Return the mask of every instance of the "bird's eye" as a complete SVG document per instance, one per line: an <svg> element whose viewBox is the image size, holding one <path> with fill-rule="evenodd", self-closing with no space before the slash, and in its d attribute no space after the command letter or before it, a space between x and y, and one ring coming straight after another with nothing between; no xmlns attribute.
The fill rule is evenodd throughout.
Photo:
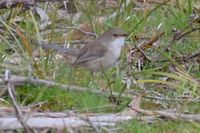
<svg viewBox="0 0 200 133"><path fill-rule="evenodd" d="M114 38L115 37L119 36L117 34L113 34Z"/></svg>

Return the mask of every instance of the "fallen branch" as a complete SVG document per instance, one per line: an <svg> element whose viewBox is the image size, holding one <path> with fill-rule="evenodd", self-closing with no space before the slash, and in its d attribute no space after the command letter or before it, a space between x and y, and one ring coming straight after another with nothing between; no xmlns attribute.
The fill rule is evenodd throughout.
<svg viewBox="0 0 200 133"><path fill-rule="evenodd" d="M38 2L57 2L56 0L1 0L0 3L0 9L5 8L11 8L16 7L21 4L22 5L24 6L22 7L29 7L34 5ZM57 1L60 2L65 1L67 0L61 0Z"/></svg>
<svg viewBox="0 0 200 133"><path fill-rule="evenodd" d="M0 3L0 9L5 8L10 8L15 7L21 4L25 7L29 7L34 5L35 3L35 1L27 0L2 0Z"/></svg>
<svg viewBox="0 0 200 133"><path fill-rule="evenodd" d="M50 113L45 113L31 112L25 111L23 116L26 118L26 124L31 128L35 129L54 128L58 129L79 127L89 127L95 129L106 127L111 127L116 126L117 123L122 122L129 121L133 119L135 119L150 123L154 122L157 118L168 118L172 120L194 121L199 122L200 120L200 116L199 114L195 115L183 114L174 112L177 110L159 110L153 111L141 109L139 108L143 94L140 95L136 96L135 95L132 99L131 103L129 104L129 108L128 108L121 112L113 114L76 114L72 112ZM16 129L23 128L22 124L20 122L16 117L12 115L12 112L10 112L11 115L7 115L0 118L0 129L5 130L12 130ZM8 111L13 109L6 109L1 108L0 111L1 112L8 110ZM139 116L139 114L142 114L146 116Z"/></svg>
<svg viewBox="0 0 200 133"><path fill-rule="evenodd" d="M11 76L10 81L11 82L16 85L19 85L27 83L30 84L37 86L39 85L43 85L49 87L56 87L65 91L83 92L87 92L91 94L94 94L102 96L109 97L110 95L109 91L101 89L90 89L82 87L71 85L62 84L51 81L47 81L47 80L33 78L17 76ZM191 99L171 99L166 97L152 96L145 95L144 98L151 99L153 99L161 101L166 101L183 102L200 102L200 100L199 98ZM113 96L118 97L120 94L120 97L127 98L132 98L133 95L138 95L139 93L140 92L130 91L121 94L117 92L112 92ZM1 78L0 81L0 85L5 85L5 81ZM2 77L2 75L0 75L0 77ZM147 93L148 95L148 92Z"/></svg>
<svg viewBox="0 0 200 133"><path fill-rule="evenodd" d="M164 118L162 117L167 118L173 120L178 120L187 121L192 122L190 121L200 122L200 114L185 114L181 113L171 112L156 110L154 111L146 110L139 108L131 107L129 108L139 113L146 115L161 117Z"/></svg>
<svg viewBox="0 0 200 133"><path fill-rule="evenodd" d="M43 85L47 87L57 87L66 91L71 91L84 92L88 92L94 94L106 96L109 96L109 92L105 90L103 91L100 89L89 89L82 87L70 85L56 83L56 82L44 80L42 79L37 79L24 77L16 76L12 76L10 80L10 82L11 82L16 85L27 83L35 85ZM122 94L122 97L132 97L131 93L130 95L126 94ZM0 85L4 85L5 83L2 79L2 82L0 79ZM113 92L114 97L115 96L117 96L120 94L116 92Z"/></svg>
<svg viewBox="0 0 200 133"><path fill-rule="evenodd" d="M102 115L84 116L73 115L66 117L57 117L56 119L56 113L54 113L54 118L52 117L41 116L39 117L34 117L30 116L33 114L29 114L29 115L26 122L29 127L34 128L54 128L61 129L69 127L77 127L88 126L92 125L90 123L98 127L111 126L115 126L117 122L121 122L130 120L134 117L130 116L121 116L117 114L106 114ZM0 120L1 126L0 124L0 129L6 130L7 129L15 129L24 128L16 117L1 117ZM87 120L87 118L90 122L89 124ZM57 114L60 115L60 114L61 113Z"/></svg>

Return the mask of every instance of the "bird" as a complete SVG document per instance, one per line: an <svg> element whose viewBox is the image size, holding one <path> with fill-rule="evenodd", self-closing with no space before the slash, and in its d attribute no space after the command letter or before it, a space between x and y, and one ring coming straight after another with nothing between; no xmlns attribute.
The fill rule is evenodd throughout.
<svg viewBox="0 0 200 133"><path fill-rule="evenodd" d="M100 70L108 68L112 66L113 66L120 56L121 51L123 47L125 44L125 39L127 35L124 31L118 28L111 28L113 29L109 29L99 36L98 38L91 41L83 47L79 49L80 48L66 48L48 44L41 44L42 48L47 49L52 49L65 56L72 56L73 60L71 61L71 65L77 67L81 67L93 72L102 71Z"/></svg>

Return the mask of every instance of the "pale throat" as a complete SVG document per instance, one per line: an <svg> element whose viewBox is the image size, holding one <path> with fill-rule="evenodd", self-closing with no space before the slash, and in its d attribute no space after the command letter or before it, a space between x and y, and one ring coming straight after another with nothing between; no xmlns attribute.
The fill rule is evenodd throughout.
<svg viewBox="0 0 200 133"><path fill-rule="evenodd" d="M110 47L110 51L112 52L114 57L117 58L119 58L121 51L121 50L124 45L125 41L125 37L120 37L110 42L111 43Z"/></svg>

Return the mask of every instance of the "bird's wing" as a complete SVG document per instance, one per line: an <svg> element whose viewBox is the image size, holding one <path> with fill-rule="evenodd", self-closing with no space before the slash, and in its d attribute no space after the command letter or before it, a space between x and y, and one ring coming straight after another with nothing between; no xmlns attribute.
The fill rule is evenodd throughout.
<svg viewBox="0 0 200 133"><path fill-rule="evenodd" d="M82 49L81 50L80 54L79 55L73 64L78 64L86 62L97 59L104 56L104 55L106 51L106 47L102 45L96 41L93 42L88 44Z"/></svg>

